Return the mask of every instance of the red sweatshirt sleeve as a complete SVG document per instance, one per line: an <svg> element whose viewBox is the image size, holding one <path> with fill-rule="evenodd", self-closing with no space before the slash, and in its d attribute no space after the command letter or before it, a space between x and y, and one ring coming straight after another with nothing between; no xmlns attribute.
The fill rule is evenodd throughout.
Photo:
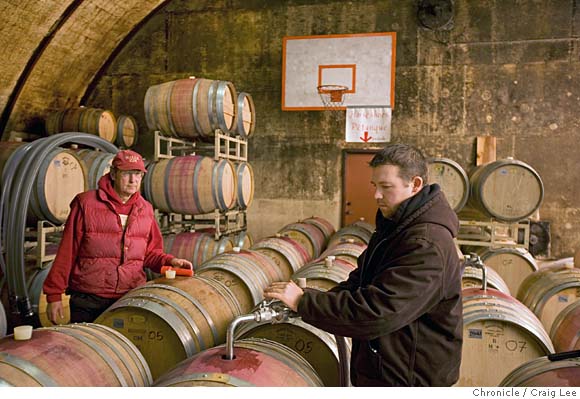
<svg viewBox="0 0 580 399"><path fill-rule="evenodd" d="M165 254L163 248L163 238L159 226L153 217L153 222L151 223L150 238L148 243L146 255L144 261L144 267L148 267L154 272L159 273L162 266L170 264L171 260L175 258L173 255Z"/></svg>
<svg viewBox="0 0 580 399"><path fill-rule="evenodd" d="M72 269L76 261L80 245L84 232L84 227L83 218L78 198L75 198L71 204L71 211L65 224L65 228L63 234L55 259L43 285L43 290L47 297L47 303L62 301L61 297L68 286L69 278Z"/></svg>

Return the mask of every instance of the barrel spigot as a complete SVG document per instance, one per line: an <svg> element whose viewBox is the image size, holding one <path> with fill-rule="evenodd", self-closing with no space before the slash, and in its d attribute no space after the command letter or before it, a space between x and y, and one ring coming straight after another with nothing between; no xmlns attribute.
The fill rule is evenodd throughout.
<svg viewBox="0 0 580 399"><path fill-rule="evenodd" d="M482 261L478 254L474 253L469 253L471 254L465 255L465 266L472 266L474 267L482 270L482 288L485 292L487 289L487 284L486 267L484 263Z"/></svg>
<svg viewBox="0 0 580 399"><path fill-rule="evenodd" d="M260 323L271 322L272 324L286 321L290 318L298 317L299 316L279 300L263 300L257 307L253 313L239 316L232 321L228 327L226 334L226 353L223 359L232 360L235 358L234 351L234 342L235 330L240 324L252 321L258 322Z"/></svg>

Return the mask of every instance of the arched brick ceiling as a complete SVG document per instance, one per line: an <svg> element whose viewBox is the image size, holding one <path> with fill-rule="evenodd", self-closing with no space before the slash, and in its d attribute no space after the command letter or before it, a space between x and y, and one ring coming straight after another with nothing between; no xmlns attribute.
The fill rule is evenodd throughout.
<svg viewBox="0 0 580 399"><path fill-rule="evenodd" d="M10 131L40 131L45 116L49 111L78 105L88 86L115 50L140 22L168 0L125 0L121 1L101 0L46 1L28 0L16 1L0 0L0 44L4 54L0 59L0 103L2 138L5 139Z"/></svg>

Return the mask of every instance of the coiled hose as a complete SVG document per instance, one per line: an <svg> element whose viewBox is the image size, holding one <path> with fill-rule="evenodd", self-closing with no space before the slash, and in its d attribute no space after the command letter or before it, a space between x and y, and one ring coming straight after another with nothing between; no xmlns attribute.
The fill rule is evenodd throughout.
<svg viewBox="0 0 580 399"><path fill-rule="evenodd" d="M2 177L2 187L0 199L0 255L0 266L7 279L10 296L10 301L13 313L17 313L24 317L31 317L33 313L26 284L24 258L24 249L26 218L29 203L34 182L39 172L42 163L52 150L64 144L73 143L85 145L111 153L117 153L118 149L115 145L95 135L77 132L62 133L39 139L18 148L5 165Z"/></svg>

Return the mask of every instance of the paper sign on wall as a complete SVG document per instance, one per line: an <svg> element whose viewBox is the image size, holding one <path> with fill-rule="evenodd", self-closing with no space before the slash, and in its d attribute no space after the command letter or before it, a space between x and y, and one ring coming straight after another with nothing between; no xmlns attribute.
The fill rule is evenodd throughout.
<svg viewBox="0 0 580 399"><path fill-rule="evenodd" d="M391 108L387 107L362 108L354 107L352 108L347 108L346 123L346 142L389 142L391 135Z"/></svg>

